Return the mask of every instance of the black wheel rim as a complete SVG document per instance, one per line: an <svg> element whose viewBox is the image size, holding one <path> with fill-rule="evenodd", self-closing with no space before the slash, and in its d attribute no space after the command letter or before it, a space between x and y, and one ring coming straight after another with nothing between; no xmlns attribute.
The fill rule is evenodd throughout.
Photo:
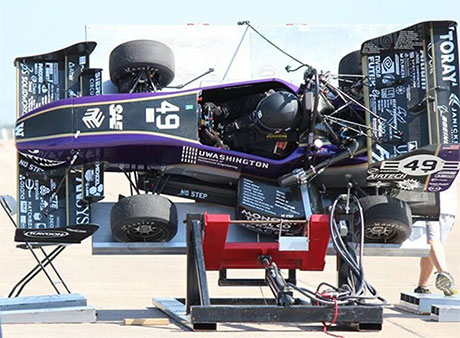
<svg viewBox="0 0 460 338"><path fill-rule="evenodd" d="M159 242L164 241L167 236L167 233L164 228L160 226L153 221L149 220L143 220L126 226L125 236L129 241L133 241L137 242L141 241L146 242Z"/></svg>
<svg viewBox="0 0 460 338"><path fill-rule="evenodd" d="M398 237L398 233L395 228L391 224L387 223L375 223L371 226L365 228L365 239L370 242L392 242Z"/></svg>

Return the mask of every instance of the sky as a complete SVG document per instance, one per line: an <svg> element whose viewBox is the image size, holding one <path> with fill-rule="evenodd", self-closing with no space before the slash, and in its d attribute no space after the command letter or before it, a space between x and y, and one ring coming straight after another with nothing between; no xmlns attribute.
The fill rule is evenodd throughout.
<svg viewBox="0 0 460 338"><path fill-rule="evenodd" d="M382 0L313 1L307 0L235 0L221 1L217 0L173 1L141 0L83 0L73 1L51 0L42 1L24 0L0 0L0 126L14 124L15 115L16 79L13 61L16 57L39 54L55 50L85 39L85 25L98 24L185 25L189 23L208 23L212 25L236 25L237 21L248 20L254 25L273 25L291 23L306 23L310 25L362 25L389 24L410 25L427 20L452 20L460 22L460 0L412 0L408 1Z"/></svg>

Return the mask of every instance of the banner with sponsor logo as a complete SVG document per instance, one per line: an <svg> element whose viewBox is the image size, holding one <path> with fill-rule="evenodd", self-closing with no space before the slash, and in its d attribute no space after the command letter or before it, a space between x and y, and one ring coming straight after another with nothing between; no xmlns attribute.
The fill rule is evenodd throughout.
<svg viewBox="0 0 460 338"><path fill-rule="evenodd" d="M35 109L61 99L76 97L83 95L98 95L102 94L101 69L89 69L89 56L96 46L96 42L82 42L57 51L41 55L37 55L24 57L19 57L15 59L15 64L17 71L17 118Z"/></svg>
<svg viewBox="0 0 460 338"><path fill-rule="evenodd" d="M422 23L367 41L362 45L363 71L368 84L364 88L366 104L374 114L367 115L370 128L369 151L369 162L384 161L431 144L450 144L459 142L458 113L460 106L459 96L458 55L456 23L449 21L434 21Z"/></svg>
<svg viewBox="0 0 460 338"><path fill-rule="evenodd" d="M90 222L90 210L89 203L102 199L104 195L103 169L101 163L88 163L80 170L72 170L68 172L65 167L52 167L60 163L47 162L48 167L39 161L43 159L26 154L19 154L18 193L18 227L22 229L50 229L77 224L86 224Z"/></svg>
<svg viewBox="0 0 460 338"><path fill-rule="evenodd" d="M430 145L396 157L382 161L373 163L369 166L367 176L367 182L369 186L384 187L388 187L400 190L419 192L439 192L448 189L454 181L460 169L460 144L442 144L440 145Z"/></svg>

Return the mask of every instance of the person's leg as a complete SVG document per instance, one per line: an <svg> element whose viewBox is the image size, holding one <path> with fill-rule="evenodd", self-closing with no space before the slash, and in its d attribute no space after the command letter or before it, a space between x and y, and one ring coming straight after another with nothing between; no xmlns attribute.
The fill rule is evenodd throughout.
<svg viewBox="0 0 460 338"><path fill-rule="evenodd" d="M425 257L421 257L420 264L420 271L418 285L414 291L414 293L426 294L430 294L431 292L427 286L428 282L429 279L434 269L434 267L429 256Z"/></svg>
<svg viewBox="0 0 460 338"><path fill-rule="evenodd" d="M422 257L420 263L420 270L418 287L413 291L417 293L430 293L429 289L426 287L431 274L436 267L437 274L435 284L437 288L443 291L445 295L452 295L457 293L454 279L447 271L447 265L444 248L444 244L455 220L454 216L441 214L439 222L426 222L426 227L427 241L430 246L430 252L428 257Z"/></svg>
<svg viewBox="0 0 460 338"><path fill-rule="evenodd" d="M427 287L428 281L434 269L434 266L429 256L425 257L420 258L420 272L418 284L419 287Z"/></svg>
<svg viewBox="0 0 460 338"><path fill-rule="evenodd" d="M420 270L418 284L417 288L413 291L416 293L431 293L428 287L427 287L429 279L434 269L434 266L432 256L437 263L437 257L435 252L434 252L432 243L434 238L439 237L439 222L425 222L426 228L427 242L430 246L429 256L421 258L420 263Z"/></svg>
<svg viewBox="0 0 460 338"><path fill-rule="evenodd" d="M443 291L444 295L449 296L456 294L457 290L455 286L455 281L448 271L444 248L447 237L452 228L454 221L454 216L441 214L439 222L427 222L427 234L428 242L430 245L430 253L429 257L434 268L436 268L437 274L435 282L436 287L442 291ZM422 279L422 270L420 276Z"/></svg>
<svg viewBox="0 0 460 338"><path fill-rule="evenodd" d="M430 250L429 259L431 260L432 266L434 266L435 267L437 272L447 271L447 265L445 257L445 253L443 245L440 241L436 239L434 239L427 241L430 245Z"/></svg>
<svg viewBox="0 0 460 338"><path fill-rule="evenodd" d="M430 292L427 286L430 277L435 267L438 272L445 268L445 257L443 248L441 243L439 240L441 236L440 231L440 226L439 222L426 222L426 228L427 242L430 246L429 256L421 258L420 263L420 271L418 283L418 287L413 292L420 293L430 293Z"/></svg>
<svg viewBox="0 0 460 338"><path fill-rule="evenodd" d="M458 292L455 285L455 281L453 277L447 270L447 264L445 256L444 246L447 240L447 238L453 227L455 220L455 215L441 214L439 219L440 239L439 243L434 243L439 247L434 247L436 251L433 254L437 256L432 258L434 264L436 259L436 265L435 265L438 272L436 278L435 283L436 287L442 291L447 296L451 296L457 294Z"/></svg>
<svg viewBox="0 0 460 338"><path fill-rule="evenodd" d="M454 295L458 292L455 287L455 283L451 275L447 271L447 267L443 245L439 240L429 240L430 248L430 253L428 257L422 257L420 263L420 272L418 286L414 291L416 293L426 294L431 292L427 286L430 277L435 267L436 268L437 274L435 284L437 288L444 292L446 296Z"/></svg>

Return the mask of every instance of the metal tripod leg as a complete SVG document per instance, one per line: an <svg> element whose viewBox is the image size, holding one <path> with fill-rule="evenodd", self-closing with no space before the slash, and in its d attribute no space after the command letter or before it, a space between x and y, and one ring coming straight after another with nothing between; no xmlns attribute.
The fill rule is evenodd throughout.
<svg viewBox="0 0 460 338"><path fill-rule="evenodd" d="M65 289L69 294L71 293L65 282L61 276L52 262L65 248L65 246L63 245L61 245L56 248L56 249L61 248L59 252L57 253L55 257L51 259L50 255L47 254L43 248L44 247L40 247L41 252L42 252L45 257L46 261L47 261L45 267L49 264L53 270L55 274L59 279L61 283Z"/></svg>
<svg viewBox="0 0 460 338"><path fill-rule="evenodd" d="M37 262L37 265L28 272L13 288L9 293L8 297L18 297L21 293L26 285L31 281L42 271L43 271L53 287L58 294L60 294L59 290L49 274L45 268L50 264L56 275L60 280L67 292L70 293L70 291L62 278L55 267L52 262L65 248L65 246L60 245L53 250L50 254L47 254L41 246L40 249L45 257L40 261L38 257L33 250L29 243L26 243L27 248L29 249ZM14 294L18 286L19 290Z"/></svg>
<svg viewBox="0 0 460 338"><path fill-rule="evenodd" d="M26 285L41 271L43 271L53 287L58 294L60 293L56 285L44 267L50 265L56 276L57 276L67 292L71 293L69 289L61 276L52 262L64 249L66 247L62 245L57 246L49 255L46 252L40 245L39 248L44 256L44 259L40 261L40 260L33 250L32 246L27 242L25 242L26 247L32 254L37 262L37 265L26 274L13 288L7 297L11 298L18 287L20 287L18 291L14 297L18 297ZM0 204L14 226L15 228L19 228L18 227L13 217L14 212L12 211L4 197L0 195Z"/></svg>

